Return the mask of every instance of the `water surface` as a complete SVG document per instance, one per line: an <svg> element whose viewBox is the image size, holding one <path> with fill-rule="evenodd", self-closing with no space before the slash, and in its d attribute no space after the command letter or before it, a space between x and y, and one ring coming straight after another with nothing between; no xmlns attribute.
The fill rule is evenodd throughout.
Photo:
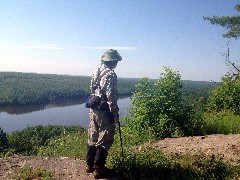
<svg viewBox="0 0 240 180"><path fill-rule="evenodd" d="M66 126L77 125L81 126L84 128L88 128L89 118L89 109L85 107L83 101L77 101L70 102L72 101L68 101L63 103L58 103L46 105L24 106L12 106L0 108L0 126L4 132L9 133L17 130L21 130L29 126L34 126L41 125L45 126L50 125L62 125ZM128 109L130 106L130 98L119 99L118 102L120 113L120 120L124 116L128 115Z"/></svg>

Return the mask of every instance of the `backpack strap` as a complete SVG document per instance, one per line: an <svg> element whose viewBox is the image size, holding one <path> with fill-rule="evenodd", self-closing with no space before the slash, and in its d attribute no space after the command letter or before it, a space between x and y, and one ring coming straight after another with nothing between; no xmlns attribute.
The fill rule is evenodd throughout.
<svg viewBox="0 0 240 180"><path fill-rule="evenodd" d="M111 69L103 69L100 73L100 69L99 67L98 81L99 85L98 83L98 86L100 90L100 94L103 94L102 88L101 88L100 84L102 77L106 75L107 73L111 71Z"/></svg>
<svg viewBox="0 0 240 180"><path fill-rule="evenodd" d="M100 80L99 82L101 81L102 77L112 70L111 69L106 70L105 69L99 74L99 80ZM105 71L104 71L105 70ZM104 72L103 71L104 71ZM103 73L102 72L103 72ZM102 74L101 74L102 73Z"/></svg>

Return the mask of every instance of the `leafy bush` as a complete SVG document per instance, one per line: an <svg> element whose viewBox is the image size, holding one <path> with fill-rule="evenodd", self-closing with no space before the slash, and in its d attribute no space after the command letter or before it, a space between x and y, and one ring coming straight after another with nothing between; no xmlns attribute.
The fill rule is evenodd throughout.
<svg viewBox="0 0 240 180"><path fill-rule="evenodd" d="M191 135L201 133L199 130L204 125L202 116L201 111L194 110L194 107L183 105L181 97L181 93L182 83L180 74L170 69L165 67L164 70L165 72L160 74L160 79L155 82L151 81L147 78L143 78L137 86L137 91L133 93L132 104L130 111L131 118L126 118L126 130L130 131L129 133L133 132L141 139L146 139L146 134L153 134L150 138L153 138L153 135L157 138L161 138L170 137L178 134L183 135Z"/></svg>
<svg viewBox="0 0 240 180"><path fill-rule="evenodd" d="M207 101L207 103L208 111L212 112L213 111L219 111L227 109L229 109L233 111L238 114L240 113L240 76L234 77L227 75L222 78L222 82L220 84L217 88L213 90L210 96Z"/></svg>
<svg viewBox="0 0 240 180"><path fill-rule="evenodd" d="M4 132L3 131L1 127L0 128L0 156L2 152L3 153L9 146L9 140L8 142L7 134Z"/></svg>
<svg viewBox="0 0 240 180"><path fill-rule="evenodd" d="M229 133L235 134L239 134L240 132L240 115L236 115L233 111L229 110L223 110L225 111L213 112L206 112L204 116L204 117L206 124L206 133L209 134L231 134Z"/></svg>
<svg viewBox="0 0 240 180"><path fill-rule="evenodd" d="M10 153L15 154L32 155L36 155L38 151L38 148L41 146L47 145L48 141L55 138L60 136L63 135L78 131L84 131L83 128L75 126L66 127L64 126L45 126L47 127L41 126L36 126L34 127L30 127L26 128L21 131L17 131L12 133L9 137L10 148Z"/></svg>

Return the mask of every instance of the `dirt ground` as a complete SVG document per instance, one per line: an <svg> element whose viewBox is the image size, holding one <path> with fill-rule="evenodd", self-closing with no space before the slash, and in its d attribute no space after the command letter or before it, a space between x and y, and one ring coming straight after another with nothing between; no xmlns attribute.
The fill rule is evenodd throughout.
<svg viewBox="0 0 240 180"><path fill-rule="evenodd" d="M236 164L240 164L240 134L225 135L219 134L214 134L216 135L196 136L189 137L173 138L167 138L163 140L156 142L152 144L154 147L159 148L165 153L188 153L192 154L203 153L207 155L214 155L222 157L224 161L229 163Z"/></svg>
<svg viewBox="0 0 240 180"><path fill-rule="evenodd" d="M155 148L159 148L163 150L164 153L191 153L195 154L200 152L209 155L213 154L222 157L224 161L236 164L240 164L240 134L234 135L225 135L217 134L219 135L195 136L191 137L171 138L167 138L163 140L156 142L152 144ZM10 180L13 175L18 170L25 165L28 165L33 168L38 168L45 169L48 171L50 171L55 179L64 180L93 180L94 178L92 174L87 174L85 171L85 163L83 160L65 157L40 157L32 156L34 157L17 156L13 156L15 157L0 158L0 179L6 180ZM113 177L112 179L122 179L117 177Z"/></svg>

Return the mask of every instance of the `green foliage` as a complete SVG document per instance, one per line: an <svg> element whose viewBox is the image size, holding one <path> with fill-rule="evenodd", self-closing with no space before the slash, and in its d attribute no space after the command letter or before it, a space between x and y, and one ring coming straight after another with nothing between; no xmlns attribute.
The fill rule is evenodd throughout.
<svg viewBox="0 0 240 180"><path fill-rule="evenodd" d="M0 157L1 155L9 146L9 142L7 136L7 134L3 131L1 127L0 128Z"/></svg>
<svg viewBox="0 0 240 180"><path fill-rule="evenodd" d="M213 90L209 97L207 101L207 105L208 111L219 111L227 109L229 109L233 111L238 114L240 113L240 78L238 77L235 78L227 75L222 78L222 82L220 84L217 88Z"/></svg>
<svg viewBox="0 0 240 180"><path fill-rule="evenodd" d="M85 159L86 153L87 136L86 132L75 131L66 135L56 138L51 138L47 144L48 145L41 146L38 150L38 155L43 156L59 156L76 157L80 157L81 159Z"/></svg>
<svg viewBox="0 0 240 180"><path fill-rule="evenodd" d="M132 102L132 106L130 109L131 119L126 119L126 131L134 132L139 139L146 139L146 134L153 134L148 139L153 138L153 135L158 138L162 138L174 136L178 133L186 135L191 135L199 133L199 129L203 124L203 120L198 112L194 110L189 106L183 105L181 97L182 97L181 93L182 83L181 79L180 74L174 71L169 68L164 68L165 72L160 75L160 79L155 82L151 81L147 78L143 78L137 86L137 91L133 95Z"/></svg>
<svg viewBox="0 0 240 180"><path fill-rule="evenodd" d="M223 110L225 111L213 112L209 112L205 113L204 117L206 124L206 133L209 134L240 134L240 115L237 115L233 112L229 110Z"/></svg>
<svg viewBox="0 0 240 180"><path fill-rule="evenodd" d="M119 152L115 151L110 157L109 166L113 167L119 171L122 172L131 179L137 179L141 180L146 179L190 179L231 179L240 175L240 166L232 166L225 163L220 159L214 156L206 156L205 154L197 155L187 155L173 154L166 156L159 150L151 147L145 146L141 147L130 148L125 150L125 157L123 162L121 162L121 156Z"/></svg>
<svg viewBox="0 0 240 180"><path fill-rule="evenodd" d="M240 36L240 16L224 16L220 17L214 16L212 17L204 17L204 19L209 21L214 25L219 25L223 27L225 27L230 30L225 34L222 36L229 38L239 38ZM238 11L240 11L240 5L236 5L235 8Z"/></svg>
<svg viewBox="0 0 240 180"><path fill-rule="evenodd" d="M35 155L38 153L38 149L39 147L47 145L48 141L51 139L53 139L63 135L78 131L83 133L83 128L75 126L66 127L64 126L45 126L47 127L41 126L36 126L34 127L30 127L26 128L21 131L16 131L9 135L9 139L10 149L9 154L14 154L31 155Z"/></svg>
<svg viewBox="0 0 240 180"><path fill-rule="evenodd" d="M53 179L53 178L50 172L45 171L47 170L39 169L34 169L30 167L27 165L24 166L11 178L16 179L31 180L36 179L49 180Z"/></svg>
<svg viewBox="0 0 240 180"><path fill-rule="evenodd" d="M151 129L152 133L159 137L165 137L169 136L173 133L174 129L172 128L176 127L176 122L172 118L176 112L178 108L181 96L179 90L182 86L180 79L180 75L174 72L167 68L165 68L166 74L161 74L160 80L158 80L154 83L147 78L143 78L140 84L137 85L137 91L133 95L132 106L130 110L130 113L133 120L128 122L129 125L134 127L135 130L140 133L148 129Z"/></svg>

